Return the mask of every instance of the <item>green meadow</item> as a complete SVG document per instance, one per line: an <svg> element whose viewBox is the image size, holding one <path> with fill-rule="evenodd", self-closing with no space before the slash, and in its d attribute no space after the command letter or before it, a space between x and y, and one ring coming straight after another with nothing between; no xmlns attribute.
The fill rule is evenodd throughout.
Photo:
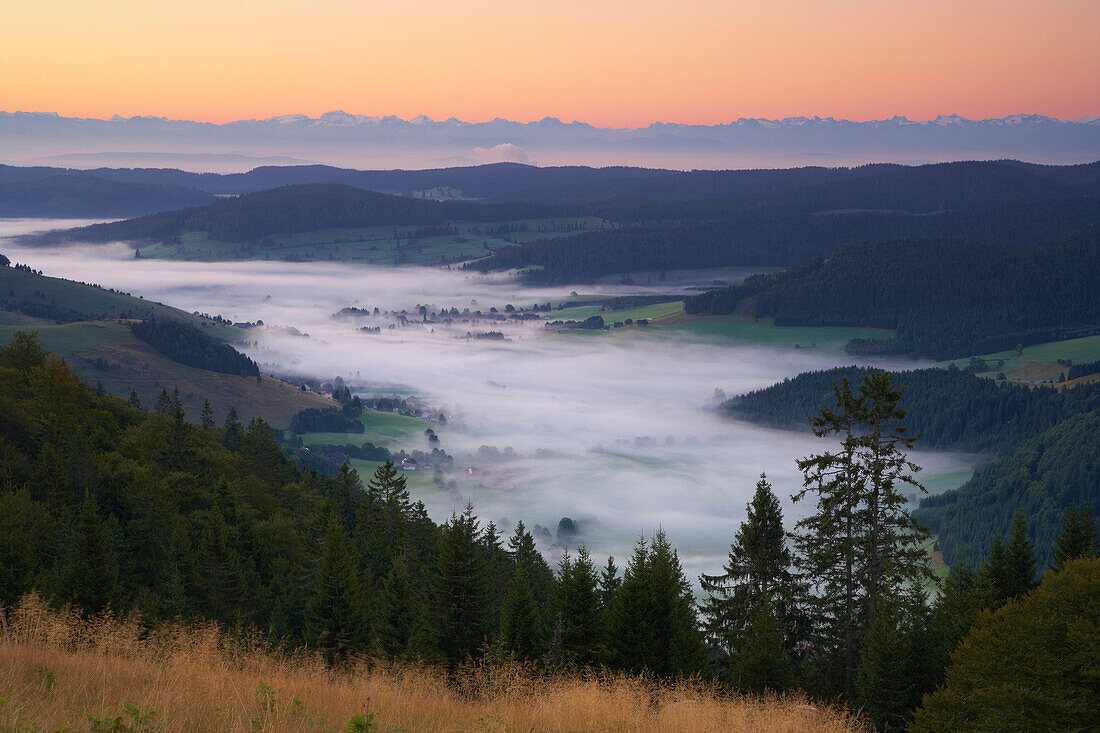
<svg viewBox="0 0 1100 733"><path fill-rule="evenodd" d="M1053 342L1042 343L1024 347L1020 352L1012 350L980 355L990 368L985 374L992 376L1002 372L1011 380L1033 382L1056 380L1067 367L1057 364L1058 360L1071 360L1074 364L1100 361L1100 335ZM938 363L937 366L946 367L953 365L963 368L969 366L970 359L958 359Z"/></svg>
<svg viewBox="0 0 1100 733"><path fill-rule="evenodd" d="M365 429L364 433L332 433L326 432L306 433L301 436L304 444L309 445L327 444L332 445L342 445L347 444L360 445L367 442L392 450L407 449L422 449L426 446L424 432L428 428L439 429L433 423L421 419L393 413L370 410L364 410L360 419Z"/></svg>
<svg viewBox="0 0 1100 733"><path fill-rule="evenodd" d="M379 226L344 229L326 229L305 233L272 235L264 245L221 242L207 238L206 232L191 232L183 235L178 244L157 244L140 249L140 257L210 261L237 260L348 261L379 265L426 265L458 262L481 258L503 247L549 238L566 236L606 226L606 222L596 217L568 217L481 223L462 222L451 224L458 232L439 234L437 229L415 226Z"/></svg>
<svg viewBox="0 0 1100 733"><path fill-rule="evenodd" d="M843 355L846 343L855 338L891 338L894 334L891 330L847 327L816 327L776 326L771 318L753 318L739 315L717 316L690 315L683 312L681 302L659 304L621 311L600 311L598 306L578 307L554 312L548 317L555 321L563 313L576 313L572 320L583 320L584 314L599 315L608 323L643 318L651 319L648 325L623 327L608 332L577 329L562 332L566 334L583 336L602 335L626 338L643 333L648 337L673 340L691 338L721 343L729 346L762 347L805 350L837 356Z"/></svg>

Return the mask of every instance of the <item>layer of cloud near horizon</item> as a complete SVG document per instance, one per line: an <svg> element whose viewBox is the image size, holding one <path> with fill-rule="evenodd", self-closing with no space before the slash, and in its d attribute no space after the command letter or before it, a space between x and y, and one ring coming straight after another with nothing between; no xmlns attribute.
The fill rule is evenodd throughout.
<svg viewBox="0 0 1100 733"><path fill-rule="evenodd" d="M0 10L0 96L6 109L54 111L66 115L104 117L140 114L218 121L343 108L362 113L484 120L500 117L525 121L550 115L599 125L643 126L654 121L713 123L744 117L832 116L860 120L900 115L925 120L947 112L980 119L1027 111L1068 119L1097 114L1100 86L1100 16L1094 0L930 0L923 2L789 0L749 3L651 0L539 3L458 3L443 0L391 3L314 0L165 3L135 3L130 0L44 0L34 3L5 3Z"/></svg>

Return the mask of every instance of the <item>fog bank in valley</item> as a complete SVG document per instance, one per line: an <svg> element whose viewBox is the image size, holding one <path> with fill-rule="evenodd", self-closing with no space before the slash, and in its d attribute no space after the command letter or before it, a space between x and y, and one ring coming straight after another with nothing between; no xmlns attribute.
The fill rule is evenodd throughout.
<svg viewBox="0 0 1100 733"><path fill-rule="evenodd" d="M550 333L539 323L398 324L384 312L407 310L407 321L418 320L417 306L479 310L544 303L567 295L570 288L530 289L504 278L425 268L390 269L347 264L260 262L212 263L136 260L126 246L28 250L0 242L0 252L54 275L112 287L189 310L221 315L235 321L263 321L265 326L250 330L245 351L271 373L330 380L339 375L355 390L368 394L395 392L418 397L447 414L448 424L437 428L442 446L461 468L479 465L475 452L481 445L513 450L517 457L485 480L460 479L457 490L421 489L417 493L437 521L472 501L479 516L509 528L517 519L555 529L560 517L572 517L580 529L576 538L540 538L540 548L551 555L584 542L601 563L609 553L624 561L638 535L665 528L691 574L719 569L760 472L766 471L783 501L788 524L812 507L792 504L788 497L802 484L794 460L830 445L812 436L766 429L722 418L711 410L716 388L732 396L811 369L826 368L847 360L807 351L775 350L692 339L655 328L593 333ZM967 456L919 454L917 462L935 471L966 463ZM368 310L367 316L333 317L345 306ZM465 338L485 331L501 331L503 340ZM626 292L622 287L603 287L601 292ZM380 326L377 332L363 333L361 326ZM405 448L426 449L425 441Z"/></svg>

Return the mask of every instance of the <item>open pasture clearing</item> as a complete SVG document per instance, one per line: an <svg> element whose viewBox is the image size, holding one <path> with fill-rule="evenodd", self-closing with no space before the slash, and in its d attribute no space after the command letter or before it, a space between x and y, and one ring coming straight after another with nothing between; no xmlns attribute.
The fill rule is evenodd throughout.
<svg viewBox="0 0 1100 733"><path fill-rule="evenodd" d="M304 444L308 446L321 444L334 445L342 445L346 444L361 445L367 442L392 450L426 449L427 443L423 432L428 428L439 429L429 421L394 413L371 410L364 410L359 420L366 430L362 433L310 432L301 435Z"/></svg>
<svg viewBox="0 0 1100 733"><path fill-rule="evenodd" d="M776 326L771 318L757 319L740 315L718 316L688 315L682 311L682 305L674 312L661 316L632 316L628 314L668 307L672 304L659 304L629 311L597 312L607 322L620 321L627 317L651 318L647 327L627 327L611 330L611 334L623 338L642 333L651 338L677 339L694 338L731 346L805 350L832 355L843 355L846 343L855 338L892 338L893 331L879 329L844 327L816 327ZM564 332L571 334L607 334L607 332L577 329Z"/></svg>
<svg viewBox="0 0 1100 733"><path fill-rule="evenodd" d="M528 243L540 239L561 237L607 226L607 222L595 217L565 217L559 218L488 222L454 222L444 227L406 226L378 226L320 230L306 233L278 234L265 238L262 243L231 243L208 239L206 232L191 232L183 235L178 244L159 244L141 248L141 257L168 258L207 261L236 260L347 261L379 265L432 265L461 262L486 256L502 247Z"/></svg>
<svg viewBox="0 0 1100 733"><path fill-rule="evenodd" d="M1056 381L1061 374L1068 371L1068 367L1057 364L1058 360L1070 360L1075 364L1100 361L1100 335L1053 342L1048 342L1026 346L1019 352L1012 350L980 355L989 367L988 371L979 374L992 377L1003 371L1009 380L1029 382ZM971 361L967 358L941 362L936 365L945 368L951 365L966 369Z"/></svg>
<svg viewBox="0 0 1100 733"><path fill-rule="evenodd" d="M598 305L581 306L552 311L546 315L549 320L573 320L582 321L594 315L599 315L606 323L610 323L630 319L636 321L640 319L655 319L683 312L683 301L671 301L620 310L604 310L604 306Z"/></svg>

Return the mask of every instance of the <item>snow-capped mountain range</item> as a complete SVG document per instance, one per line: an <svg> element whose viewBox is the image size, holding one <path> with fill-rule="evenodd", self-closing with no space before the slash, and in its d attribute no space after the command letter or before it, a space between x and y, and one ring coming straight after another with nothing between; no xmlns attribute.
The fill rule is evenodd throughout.
<svg viewBox="0 0 1100 733"><path fill-rule="evenodd" d="M377 117L332 111L315 118L299 114L217 124L146 116L99 119L62 117L54 113L0 112L0 163L88 166L102 165L176 166L191 169L245 169L269 160L327 163L363 167L427 167L507 161L547 164L639 165L681 168L776 167L813 164L846 165L878 161L913 163L966 159L1013 158L1037 162L1068 163L1100 160L1100 115L1069 121L1028 113L975 121L956 115L941 115L932 120L916 121L902 117L862 122L812 116L777 119L743 118L725 124L705 125L660 122L641 128L603 128L576 121L567 123L552 117L526 123L497 119L476 124L455 119L437 121L422 115L407 120L394 116Z"/></svg>

